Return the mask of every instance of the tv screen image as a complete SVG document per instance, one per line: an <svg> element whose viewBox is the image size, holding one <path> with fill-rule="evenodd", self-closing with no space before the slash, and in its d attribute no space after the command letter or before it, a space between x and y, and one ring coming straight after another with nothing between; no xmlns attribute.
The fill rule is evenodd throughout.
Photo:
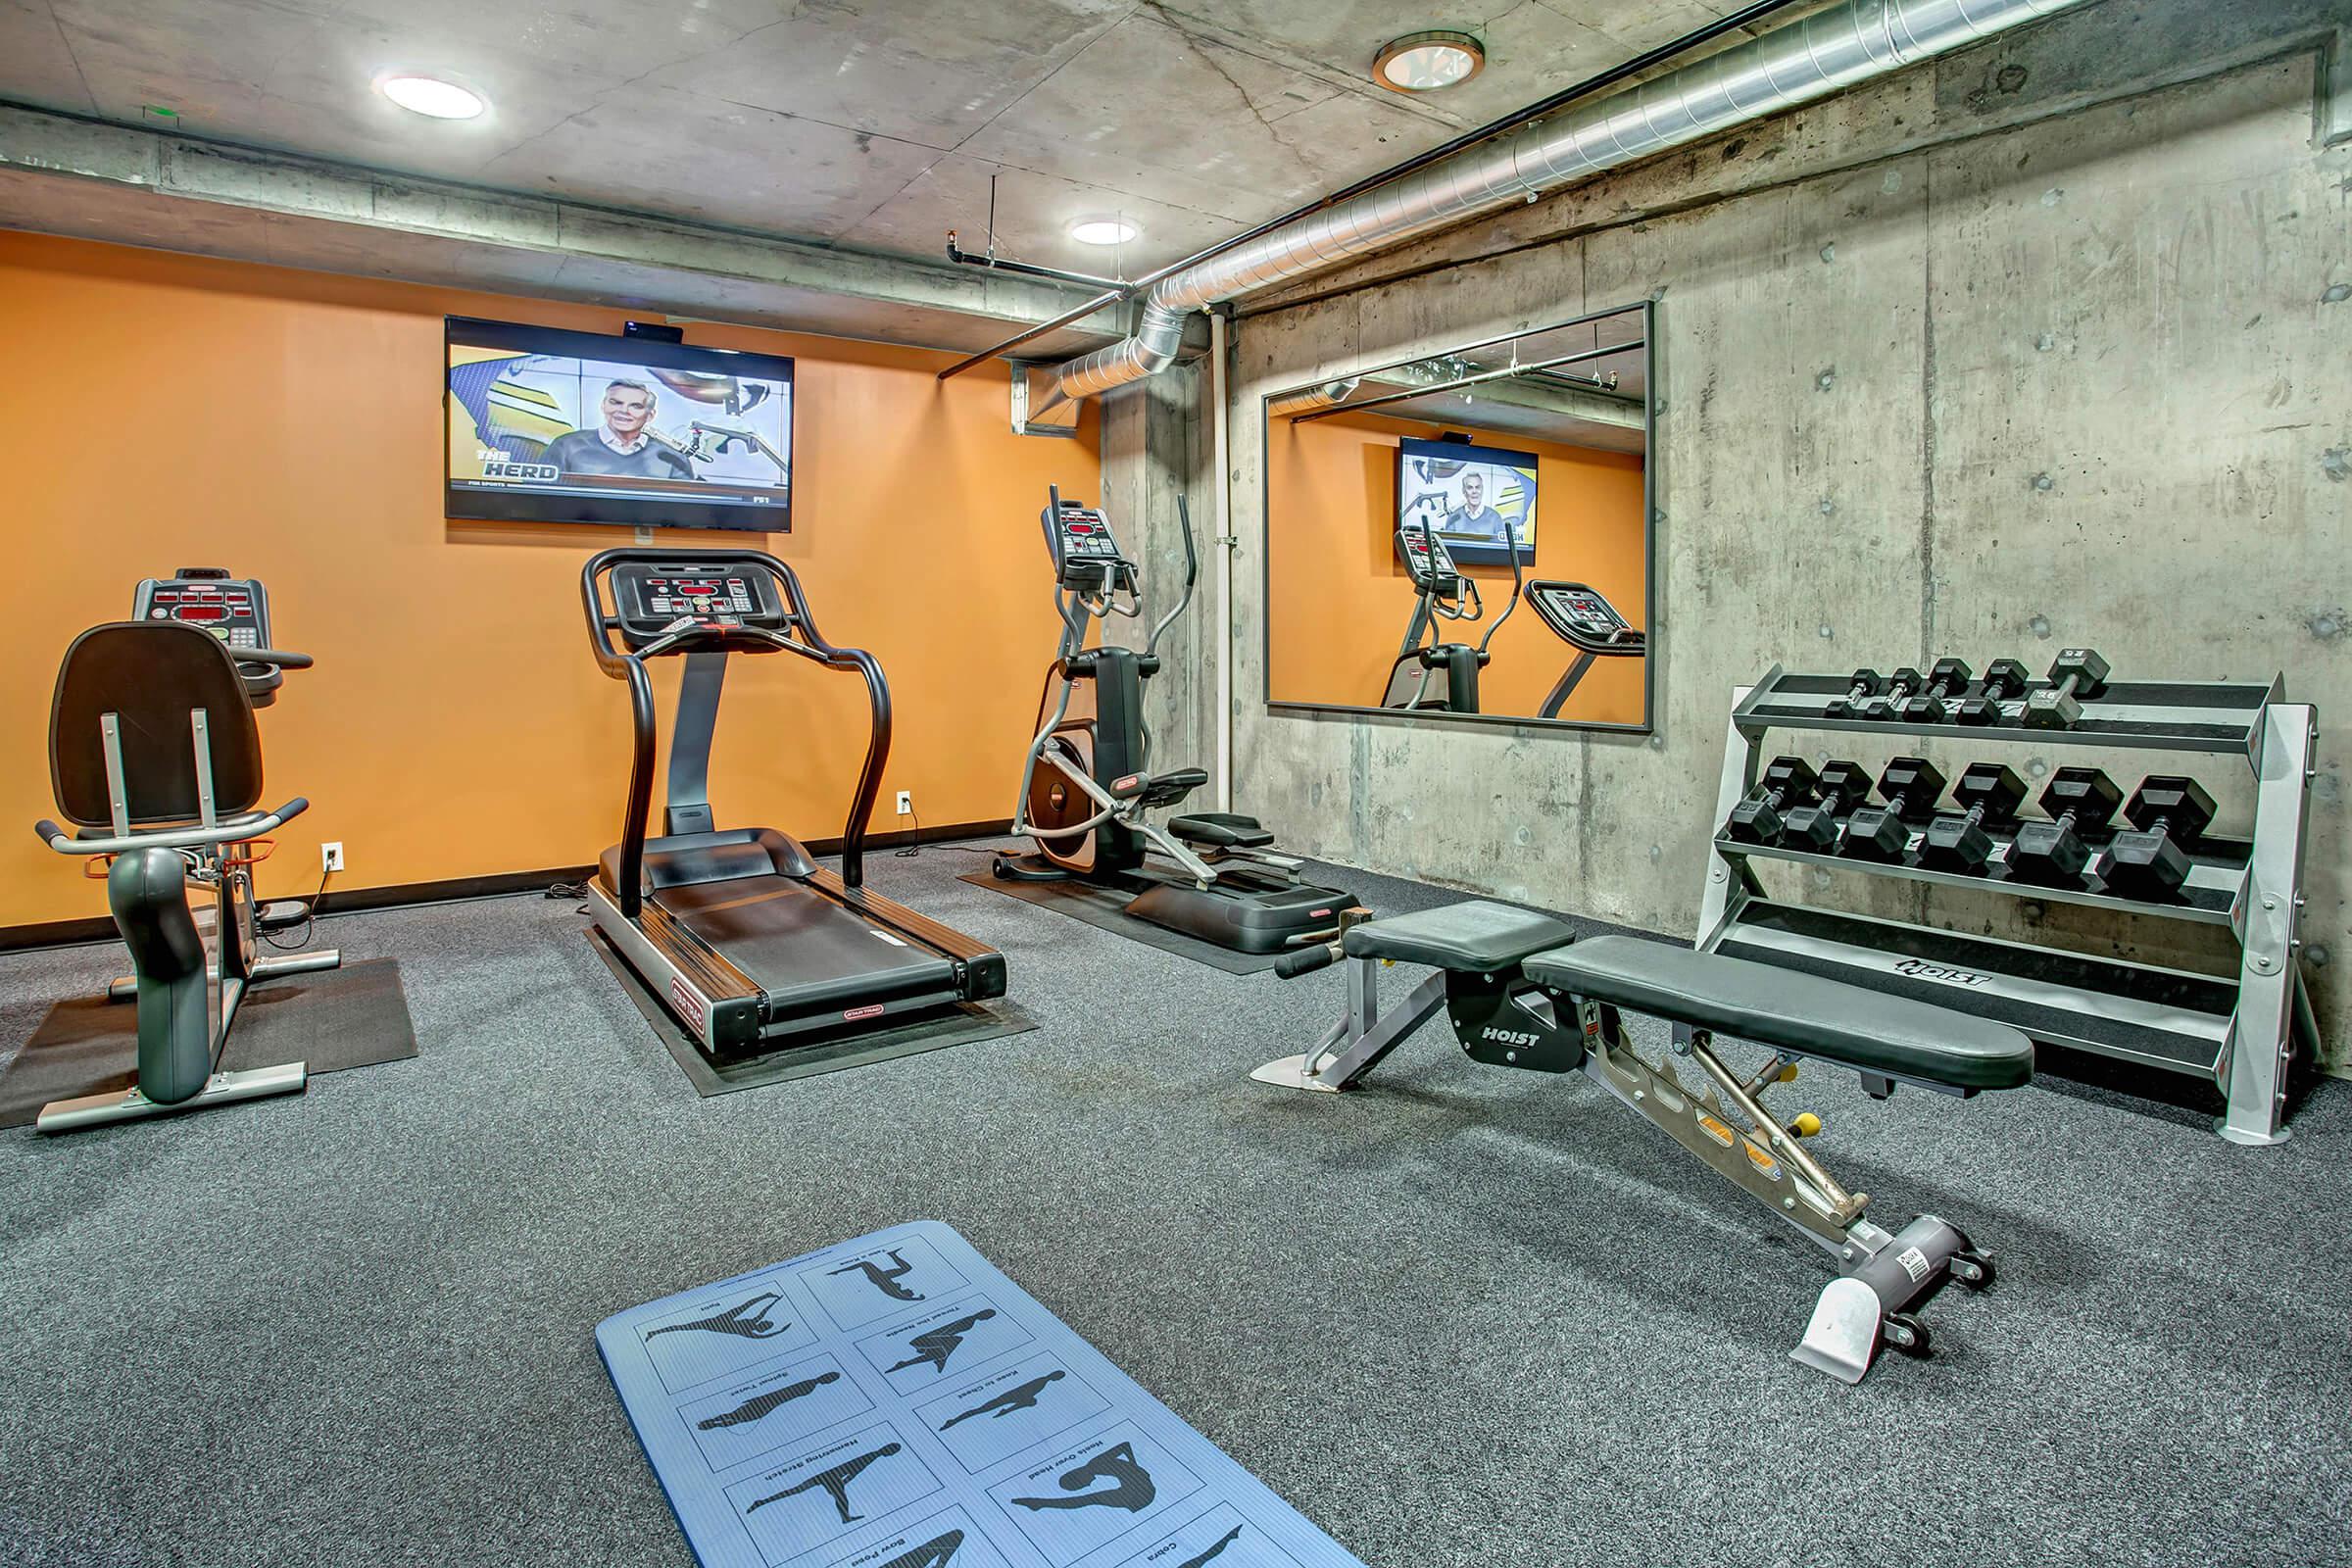
<svg viewBox="0 0 2352 1568"><path fill-rule="evenodd" d="M1418 519L1436 532L1458 563L1508 564L1514 541L1524 563L1532 558L1537 528L1538 460L1533 454L1465 443L1400 438L1397 462L1397 520Z"/></svg>
<svg viewBox="0 0 2352 1568"><path fill-rule="evenodd" d="M646 340L452 318L446 323L447 504L450 517L788 532L790 527L793 360Z"/></svg>

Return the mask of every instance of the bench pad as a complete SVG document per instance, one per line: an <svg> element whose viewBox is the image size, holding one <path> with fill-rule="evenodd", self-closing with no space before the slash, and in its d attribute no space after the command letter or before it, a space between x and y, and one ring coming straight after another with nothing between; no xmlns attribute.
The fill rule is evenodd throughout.
<svg viewBox="0 0 2352 1568"><path fill-rule="evenodd" d="M1766 964L1629 937L1604 936L1525 956L1522 972L1541 985L1873 1073L1976 1091L2019 1087L2033 1077L2034 1049L2028 1037L2006 1026L1940 1007Z"/></svg>
<svg viewBox="0 0 2352 1568"><path fill-rule="evenodd" d="M1575 941L1574 930L1552 917L1497 904L1471 902L1356 924L1346 932L1342 949L1348 957L1383 958L1459 970L1490 972L1512 965L1529 955Z"/></svg>

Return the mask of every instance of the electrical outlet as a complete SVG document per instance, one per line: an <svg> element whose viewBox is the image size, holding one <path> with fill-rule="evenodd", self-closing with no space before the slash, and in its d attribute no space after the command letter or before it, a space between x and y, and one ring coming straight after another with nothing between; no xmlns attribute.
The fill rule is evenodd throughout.
<svg viewBox="0 0 2352 1568"><path fill-rule="evenodd" d="M898 815L912 815L911 791L902 790L897 793L896 803Z"/></svg>
<svg viewBox="0 0 2352 1568"><path fill-rule="evenodd" d="M344 847L340 841L321 844L322 868L325 873L341 872L345 869Z"/></svg>

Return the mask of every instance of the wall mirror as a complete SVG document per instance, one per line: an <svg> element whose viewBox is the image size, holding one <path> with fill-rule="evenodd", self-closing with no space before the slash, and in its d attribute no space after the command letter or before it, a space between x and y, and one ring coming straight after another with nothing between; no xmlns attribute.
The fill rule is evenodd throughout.
<svg viewBox="0 0 2352 1568"><path fill-rule="evenodd" d="M1650 307L1647 303L1268 395L1266 399L1266 653L1269 707L1385 713L1403 720L1535 722L1646 731L1651 711Z"/></svg>

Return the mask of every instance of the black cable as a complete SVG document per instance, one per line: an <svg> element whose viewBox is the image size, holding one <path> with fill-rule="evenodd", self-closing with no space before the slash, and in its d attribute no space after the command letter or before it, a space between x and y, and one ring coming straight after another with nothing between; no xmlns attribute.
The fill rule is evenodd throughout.
<svg viewBox="0 0 2352 1568"><path fill-rule="evenodd" d="M921 847L919 839L893 853L895 858L916 858L919 854ZM910 809L907 814L913 819L914 825L910 831L919 835L920 829L919 816Z"/></svg>
<svg viewBox="0 0 2352 1568"><path fill-rule="evenodd" d="M558 882L550 885L544 892L543 897L550 901L571 900L576 902L587 898L588 882L584 879L576 882Z"/></svg>
<svg viewBox="0 0 2352 1568"><path fill-rule="evenodd" d="M259 924L259 908L256 909L256 933L269 945L281 951L298 951L311 941L330 872L322 869L320 882L318 890L307 903L299 936L290 940L280 940L278 935Z"/></svg>

